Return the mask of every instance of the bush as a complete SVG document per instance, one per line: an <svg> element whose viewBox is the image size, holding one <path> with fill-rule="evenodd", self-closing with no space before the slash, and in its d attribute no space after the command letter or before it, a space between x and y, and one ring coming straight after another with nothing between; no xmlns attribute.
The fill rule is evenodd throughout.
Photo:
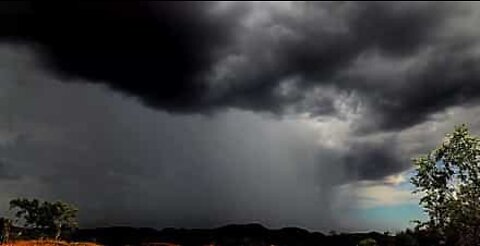
<svg viewBox="0 0 480 246"><path fill-rule="evenodd" d="M375 240L371 238L369 238L361 240L358 244L358 246L376 246L378 245L376 241L377 240Z"/></svg>

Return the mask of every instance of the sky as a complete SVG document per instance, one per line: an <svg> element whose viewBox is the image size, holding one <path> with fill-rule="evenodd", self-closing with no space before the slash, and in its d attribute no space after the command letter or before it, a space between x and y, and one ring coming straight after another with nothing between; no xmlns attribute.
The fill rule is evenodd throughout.
<svg viewBox="0 0 480 246"><path fill-rule="evenodd" d="M81 227L120 225L154 227L210 228L232 223L261 223L271 228L295 226L317 231L397 231L413 225L408 221L425 218L408 181L413 174L411 158L433 149L456 124L467 123L474 134L480 132L480 44L480 4L464 2L315 2L68 2L59 3L0 2L0 212L7 214L9 200L18 197L64 200L78 206Z"/></svg>

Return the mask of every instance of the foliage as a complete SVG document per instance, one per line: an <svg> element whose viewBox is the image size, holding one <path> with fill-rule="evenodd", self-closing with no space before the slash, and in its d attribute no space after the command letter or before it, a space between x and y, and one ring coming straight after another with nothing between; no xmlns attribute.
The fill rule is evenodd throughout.
<svg viewBox="0 0 480 246"><path fill-rule="evenodd" d="M376 241L377 240L375 240L371 238L369 238L361 240L358 244L358 246L376 246L378 245Z"/></svg>
<svg viewBox="0 0 480 246"><path fill-rule="evenodd" d="M429 222L419 223L418 228L422 228L439 238L439 244L456 245L480 245L480 196L480 138L471 135L464 124L455 128L453 133L447 135L441 145L427 154L414 159L416 174L411 180L412 184L416 187L415 192L422 195L420 202L429 217Z"/></svg>
<svg viewBox="0 0 480 246"><path fill-rule="evenodd" d="M64 233L71 231L77 227L76 217L77 209L71 205L60 201L52 203L47 201L41 202L36 199L31 200L25 199L15 199L10 201L10 209L15 209L16 213L15 215L19 221L23 221L23 226L28 229L30 229L35 233L42 237L48 237L58 239Z"/></svg>

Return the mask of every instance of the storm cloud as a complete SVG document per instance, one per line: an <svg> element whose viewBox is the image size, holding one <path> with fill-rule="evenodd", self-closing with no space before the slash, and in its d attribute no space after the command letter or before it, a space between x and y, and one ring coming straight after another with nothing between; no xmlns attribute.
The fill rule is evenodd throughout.
<svg viewBox="0 0 480 246"><path fill-rule="evenodd" d="M464 120L471 122L474 130L480 129L476 118L480 88L480 33L476 27L480 14L479 4L459 3L302 2L298 3L242 2L68 2L61 3L0 2L0 75L1 79L0 180L5 184L5 197L32 194L75 201L86 211L85 224L128 223L158 226L207 226L256 219L271 225L304 225L312 228L341 227L352 220L345 215L355 201L339 202L350 206L337 208L336 186L369 180L375 182L410 169L410 156L429 150L451 126Z"/></svg>
<svg viewBox="0 0 480 246"><path fill-rule="evenodd" d="M82 2L55 4L23 3L3 3L2 37L7 41L32 42L44 56L50 69L54 69L59 75L107 84L113 88L138 97L147 104L171 112L209 112L226 108L237 108L281 114L287 112L308 113L313 116L339 114L335 104L336 97L314 94L310 91L335 89L338 94L353 93L369 112L358 128L365 131L401 129L420 123L430 115L452 105L468 102L476 97L479 90L478 85L477 56L469 51L476 48L478 37L453 36L448 33L452 20L469 7L448 3L286 3L281 4L263 3L156 3L138 2L134 3Z"/></svg>
<svg viewBox="0 0 480 246"><path fill-rule="evenodd" d="M329 153L328 148L319 151L315 130L305 122L267 118L245 111L234 110L212 117L197 115L172 115L142 106L136 100L112 93L105 87L92 84L61 82L46 74L36 64L31 52L21 47L5 46L0 51L5 63L11 65L0 72L2 89L1 105L9 105L1 109L0 120L2 126L0 152L5 164L1 169L2 205L8 204L8 199L19 196L33 196L48 199L60 199L72 202L81 208L81 221L83 226L118 225L154 226L160 228L169 226L208 227L226 224L256 221L275 226L292 224L320 228L337 224L332 216L333 208L329 201L336 179L344 172L333 162L340 157ZM320 154L324 160L329 155L332 162L318 165ZM329 175L325 175L324 168L329 168ZM305 209L313 212L304 214Z"/></svg>

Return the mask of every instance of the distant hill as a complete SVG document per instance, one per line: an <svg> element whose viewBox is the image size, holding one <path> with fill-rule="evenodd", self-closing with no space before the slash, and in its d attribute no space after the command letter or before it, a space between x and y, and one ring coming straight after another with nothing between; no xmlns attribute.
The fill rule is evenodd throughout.
<svg viewBox="0 0 480 246"><path fill-rule="evenodd" d="M79 230L74 234L72 239L76 241L90 241L110 246L125 245L154 245L158 246L162 243L169 243L175 245L193 246L206 245L238 246L245 245L265 246L270 245L286 246L321 245L337 245L354 246L363 239L368 238L373 238L381 245L391 245L394 237L374 232L368 233L359 233L331 235L327 235L317 232L310 232L306 230L298 228L286 228L274 230L270 230L259 224L246 224L242 225L229 225L213 229L182 229L168 228L161 230L157 230L149 228L115 227L88 229L83 229Z"/></svg>

